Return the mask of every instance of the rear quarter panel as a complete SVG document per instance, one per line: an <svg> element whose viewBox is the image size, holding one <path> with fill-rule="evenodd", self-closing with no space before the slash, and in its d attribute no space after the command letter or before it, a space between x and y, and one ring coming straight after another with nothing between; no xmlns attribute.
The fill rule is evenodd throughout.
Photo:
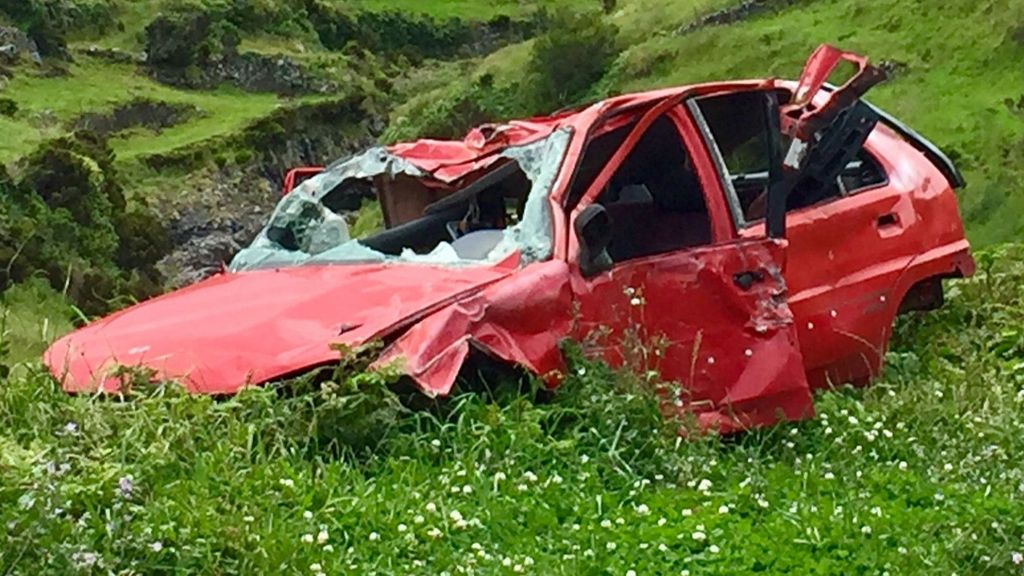
<svg viewBox="0 0 1024 576"><path fill-rule="evenodd" d="M788 214L786 231L791 243L785 276L811 385L817 387L862 380L879 374L896 313L905 294L916 283L928 277L967 274L973 269L955 195L949 182L927 158L888 128L880 125L871 135L865 147L887 174L888 182L841 199ZM880 226L879 217L892 214L896 223Z"/></svg>

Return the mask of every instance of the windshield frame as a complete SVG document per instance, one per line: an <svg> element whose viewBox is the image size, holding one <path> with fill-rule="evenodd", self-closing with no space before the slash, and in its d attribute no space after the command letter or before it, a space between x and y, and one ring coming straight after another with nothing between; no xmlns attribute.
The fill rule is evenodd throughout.
<svg viewBox="0 0 1024 576"><path fill-rule="evenodd" d="M507 264L515 253L520 266L552 259L556 253L558 207L553 198L574 139L574 130L569 126L563 126L540 138L491 152L486 157L508 158L510 162L494 162L477 172L473 182L477 182L510 163L517 165L529 186L523 197L523 216L517 223L500 228L502 236L482 258L463 257L452 245L459 240L443 239L428 253L416 253L406 247L399 254L375 250L364 242L401 227L394 226L364 238L351 238L332 229L330 237L337 243L323 250L300 242L288 247L272 239L279 223L294 224L299 233L314 236L328 221L335 228L342 217L325 206L322 200L346 182L385 176L393 179L401 175L430 181L431 174L378 146L334 163L322 173L305 181L282 199L257 238L234 257L229 268L230 272L318 265L375 264L425 264L458 268ZM449 198L471 187L471 183L444 196ZM433 215L426 213L412 222L422 222ZM486 188L467 198L471 199L485 192ZM303 220L288 220L301 213ZM377 202L383 197L378 189Z"/></svg>

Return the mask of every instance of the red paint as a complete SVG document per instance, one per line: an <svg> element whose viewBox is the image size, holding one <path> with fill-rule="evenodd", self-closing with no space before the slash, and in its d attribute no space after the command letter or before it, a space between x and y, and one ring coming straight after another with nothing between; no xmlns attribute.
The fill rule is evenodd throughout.
<svg viewBox="0 0 1024 576"><path fill-rule="evenodd" d="M318 166L311 166L309 167L300 167L289 170L285 177L282 190L284 195L288 195L296 186L304 180L317 175L324 171L324 167Z"/></svg>
<svg viewBox="0 0 1024 576"><path fill-rule="evenodd" d="M225 274L105 318L56 342L44 359L69 392L117 389L108 371L117 364L146 366L198 393L234 393L247 384L261 384L337 361L331 343L355 345L382 338L388 344L377 365L397 362L428 395L447 395L471 349L538 373L555 387L564 368L558 345L566 337L580 338L589 350L613 363L653 369L679 386L679 395L665 398L669 408L694 415L704 428L727 432L813 415L811 388L877 375L899 304L913 285L929 278L972 274L973 266L951 185L921 153L881 125L864 145L888 175L887 183L838 200L788 213L787 240L768 240L760 224L737 230L709 147L682 101L705 94L795 86L791 83L760 80L706 84L616 97L577 111L477 129L460 141L421 141L388 148L440 181L453 182L491 165L506 146L527 144L562 128L574 134L550 198L555 244L552 260L520 266L516 256L495 266L437 267L422 265L339 265ZM649 124L662 114L671 119L690 155L708 207L713 244L626 261L592 278L582 277L578 263L580 249L572 222L597 196ZM852 61L863 71L871 70L861 57L824 48L813 54L800 84L817 95L784 108L784 129L799 135L859 88L827 94L817 90L839 59ZM636 120L640 123L570 213L563 206L589 138ZM757 280L745 288L736 277L751 273Z"/></svg>

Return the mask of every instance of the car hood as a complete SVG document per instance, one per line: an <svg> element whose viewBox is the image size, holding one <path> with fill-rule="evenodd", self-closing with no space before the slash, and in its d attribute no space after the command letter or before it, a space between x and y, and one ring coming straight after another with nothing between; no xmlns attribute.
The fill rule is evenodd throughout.
<svg viewBox="0 0 1024 576"><path fill-rule="evenodd" d="M190 287L147 301L95 322L55 342L46 353L43 359L68 392L116 391L120 385L115 373L126 367L142 367L155 371L155 378L180 380L191 393L232 394L248 384L257 384L332 362L340 357L330 344L360 344L384 335L512 273L512 269L503 266L451 268L410 265L376 264L291 268L218 275Z"/></svg>

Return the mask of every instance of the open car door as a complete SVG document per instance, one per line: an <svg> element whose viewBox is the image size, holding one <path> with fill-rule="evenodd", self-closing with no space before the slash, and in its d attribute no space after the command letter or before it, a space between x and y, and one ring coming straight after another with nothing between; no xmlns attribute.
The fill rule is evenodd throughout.
<svg viewBox="0 0 1024 576"><path fill-rule="evenodd" d="M780 130L783 137L791 139L784 161L785 176L789 188L798 187L830 186L856 156L880 119L874 108L861 101L861 97L869 90L886 79L884 71L868 63L865 57L824 44L816 49L806 63L792 100L780 108ZM827 84L828 78L844 63L854 66L854 72L845 83L835 89ZM824 101L815 99L823 89L830 90Z"/></svg>
<svg viewBox="0 0 1024 576"><path fill-rule="evenodd" d="M639 353L646 365L630 367L659 371L663 380L679 385L667 395L666 409L694 416L702 429L727 433L813 416L813 406L793 318L785 299L786 290L782 270L786 241L769 237L747 239L702 237L691 232L710 223L709 207L723 198L714 166L700 142L697 128L680 103L685 95L667 99L645 113L591 185L572 215L579 251L579 275L574 277L573 287L579 311L579 338L612 365L633 364ZM776 204L785 201L778 188L769 201Z"/></svg>

